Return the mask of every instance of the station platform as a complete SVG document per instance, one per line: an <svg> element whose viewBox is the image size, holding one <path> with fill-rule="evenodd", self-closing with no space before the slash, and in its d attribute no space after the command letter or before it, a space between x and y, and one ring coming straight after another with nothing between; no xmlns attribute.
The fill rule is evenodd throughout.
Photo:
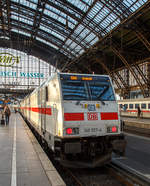
<svg viewBox="0 0 150 186"><path fill-rule="evenodd" d="M148 180L150 186L150 138L145 137L132 134L125 133L127 144L126 153L124 157L113 157L112 162L129 170L130 171L135 173L145 179Z"/></svg>
<svg viewBox="0 0 150 186"><path fill-rule="evenodd" d="M66 185L46 155L34 136L22 118L19 114L11 113L9 125L0 125L0 186L64 186Z"/></svg>
<svg viewBox="0 0 150 186"><path fill-rule="evenodd" d="M135 127L140 128L146 129L150 130L150 119L139 118L127 117L121 117L121 120L125 122L123 123L127 126Z"/></svg>

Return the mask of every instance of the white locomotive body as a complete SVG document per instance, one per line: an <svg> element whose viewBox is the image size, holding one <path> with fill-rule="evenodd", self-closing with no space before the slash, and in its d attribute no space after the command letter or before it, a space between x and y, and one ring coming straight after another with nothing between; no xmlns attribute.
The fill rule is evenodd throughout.
<svg viewBox="0 0 150 186"><path fill-rule="evenodd" d="M20 108L22 115L27 119L40 135L44 138L48 145L53 150L56 159L58 159L63 165L70 166L74 165L78 167L95 167L106 163L111 160L111 153L113 151L119 154L124 153L126 144L124 137L121 131L120 122L117 103L115 97L114 90L109 76L99 75L75 74L61 73L57 73L52 77L50 78L38 88L29 96L26 97L21 103Z"/></svg>

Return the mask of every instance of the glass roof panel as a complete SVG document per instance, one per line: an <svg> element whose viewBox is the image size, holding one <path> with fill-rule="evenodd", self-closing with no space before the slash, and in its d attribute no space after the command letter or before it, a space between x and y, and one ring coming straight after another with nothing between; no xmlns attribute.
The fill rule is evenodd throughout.
<svg viewBox="0 0 150 186"><path fill-rule="evenodd" d="M31 34L20 30L18 30L14 28L12 29L11 30L11 31L21 34L26 35L24 36L29 36L30 38Z"/></svg>
<svg viewBox="0 0 150 186"><path fill-rule="evenodd" d="M45 41L45 40L38 37L36 37L37 40L50 46L58 50L58 47L55 45L47 41Z"/></svg>
<svg viewBox="0 0 150 186"><path fill-rule="evenodd" d="M36 39L41 39L41 42L46 43L59 50L64 52L68 51L68 55L80 53L98 41L97 35L104 36L119 24L123 20L125 19L148 1L149 0L97 0L99 1L91 0L49 0L45 1L35 0L11 0L10 7L11 12L10 14L12 31L21 33L26 36L33 37L33 32ZM6 8L3 13L5 24L9 23L7 12ZM57 47L53 44L56 42ZM50 41L53 43L51 45Z"/></svg>
<svg viewBox="0 0 150 186"><path fill-rule="evenodd" d="M26 0L10 0L12 1L23 5L31 8L35 10L37 6L37 4L30 2L32 1Z"/></svg>
<svg viewBox="0 0 150 186"><path fill-rule="evenodd" d="M33 21L28 19L27 18L27 17L22 16L15 13L16 14L11 14L11 18L16 20L19 21L20 21L27 24L32 25L33 25Z"/></svg>
<svg viewBox="0 0 150 186"><path fill-rule="evenodd" d="M99 39L100 38L96 37L94 39L90 41L90 45L92 45L96 43Z"/></svg>
<svg viewBox="0 0 150 186"><path fill-rule="evenodd" d="M148 1L146 0L141 0L136 2L136 0L131 0L133 1L129 0L128 1L128 2L130 5L129 4L130 10L134 12L135 11L139 8L146 2ZM124 0L125 5L126 4L126 0Z"/></svg>
<svg viewBox="0 0 150 186"><path fill-rule="evenodd" d="M86 28L83 30L82 31L80 34L80 37L85 38L90 32L90 30Z"/></svg>
<svg viewBox="0 0 150 186"><path fill-rule="evenodd" d="M86 1L86 0L85 1L75 0L67 0L68 2L74 5L83 11L86 12L89 6L89 5Z"/></svg>
<svg viewBox="0 0 150 186"><path fill-rule="evenodd" d="M68 39L66 43L67 47L68 46L71 44L72 40Z"/></svg>
<svg viewBox="0 0 150 186"><path fill-rule="evenodd" d="M38 0L29 0L29 2L32 2L36 4L37 2L38 4Z"/></svg>
<svg viewBox="0 0 150 186"><path fill-rule="evenodd" d="M82 50L79 51L79 54L85 53L84 52L83 48Z"/></svg>

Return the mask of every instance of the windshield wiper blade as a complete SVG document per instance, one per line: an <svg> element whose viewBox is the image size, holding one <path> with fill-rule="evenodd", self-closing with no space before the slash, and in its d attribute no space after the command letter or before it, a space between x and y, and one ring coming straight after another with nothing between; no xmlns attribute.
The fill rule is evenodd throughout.
<svg viewBox="0 0 150 186"><path fill-rule="evenodd" d="M113 95L114 97L114 93L110 95L105 99L108 99L112 97ZM114 99L115 101L115 96Z"/></svg>
<svg viewBox="0 0 150 186"><path fill-rule="evenodd" d="M97 96L96 97L101 101L104 106L105 104L105 102L101 100L102 95L107 91L110 86L111 85L107 86L106 85L106 89L105 87L102 92Z"/></svg>
<svg viewBox="0 0 150 186"><path fill-rule="evenodd" d="M105 105L105 103L102 99L101 101L101 97L97 97L100 102L104 105Z"/></svg>

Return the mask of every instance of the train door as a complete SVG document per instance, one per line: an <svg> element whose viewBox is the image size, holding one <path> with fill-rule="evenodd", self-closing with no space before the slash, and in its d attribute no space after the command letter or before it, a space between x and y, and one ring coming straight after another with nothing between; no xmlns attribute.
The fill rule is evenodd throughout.
<svg viewBox="0 0 150 186"><path fill-rule="evenodd" d="M46 106L47 108L46 99L47 91L47 87L43 87L41 93L41 130L43 133L44 135L46 131Z"/></svg>
<svg viewBox="0 0 150 186"><path fill-rule="evenodd" d="M41 106L41 90L42 89L38 90L38 129L41 129L41 112L40 114Z"/></svg>
<svg viewBox="0 0 150 186"><path fill-rule="evenodd" d="M31 111L32 110L28 109L29 115L29 119L31 122ZM27 107L31 108L30 96L29 98L29 103L28 101L29 106Z"/></svg>
<svg viewBox="0 0 150 186"><path fill-rule="evenodd" d="M57 119L58 114L57 105L55 104L53 104L53 110L54 124L54 134L58 135L57 134L58 130L58 117Z"/></svg>

